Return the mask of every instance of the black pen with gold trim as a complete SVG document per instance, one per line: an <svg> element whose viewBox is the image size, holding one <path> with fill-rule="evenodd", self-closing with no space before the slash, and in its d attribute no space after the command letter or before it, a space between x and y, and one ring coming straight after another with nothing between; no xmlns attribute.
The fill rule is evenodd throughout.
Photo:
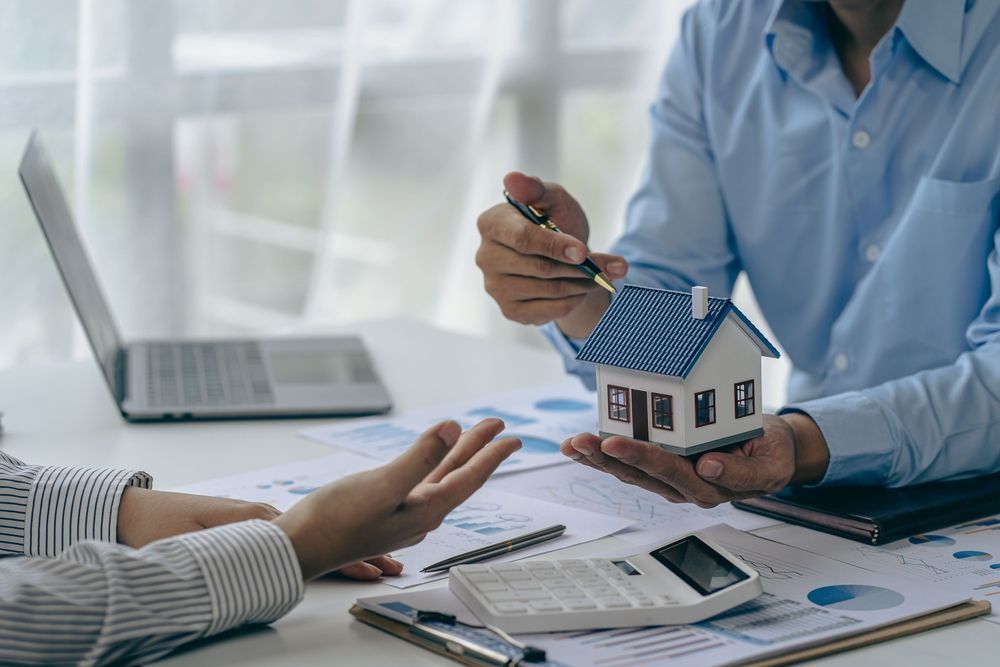
<svg viewBox="0 0 1000 667"><path fill-rule="evenodd" d="M532 206L515 200L505 188L503 192L505 199L522 214L526 219L539 226L557 233L562 233L558 226L553 223L545 213ZM610 280L590 257L586 257L583 262L575 266L583 273L612 294L617 291Z"/></svg>
<svg viewBox="0 0 1000 667"><path fill-rule="evenodd" d="M559 524L501 542L483 547L436 562L422 569L420 573L431 573L445 571L455 566L480 562L526 548L561 536L566 530L566 526Z"/></svg>

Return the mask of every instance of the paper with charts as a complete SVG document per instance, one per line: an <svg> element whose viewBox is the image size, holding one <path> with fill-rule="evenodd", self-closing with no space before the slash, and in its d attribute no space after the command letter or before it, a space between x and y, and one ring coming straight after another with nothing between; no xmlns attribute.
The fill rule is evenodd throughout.
<svg viewBox="0 0 1000 667"><path fill-rule="evenodd" d="M779 654L941 610L967 600L969 596L961 591L929 590L906 580L889 577L745 533L724 525L707 528L704 532L761 573L765 593L758 598L706 621L692 625L518 635L519 640L547 650L549 667L632 667L667 664L676 667L735 664ZM361 599L358 604L405 622L413 609L434 610L457 614L462 621L475 622L473 615L444 587L431 590ZM667 540L646 546L653 549Z"/></svg>
<svg viewBox="0 0 1000 667"><path fill-rule="evenodd" d="M740 529L750 530L777 524L775 520L733 508L729 503L710 509L703 509L691 504L674 504L651 492L622 482L609 474L580 465L562 466L495 478L488 483L489 487L562 505L578 510L595 512L635 520L634 525L618 535L623 539L639 544L643 544L661 539L665 536L696 530L718 523L726 523Z"/></svg>
<svg viewBox="0 0 1000 667"><path fill-rule="evenodd" d="M595 395L584 389L576 379L461 402L410 411L395 416L354 420L300 430L300 435L316 441L384 461L394 458L407 448L424 430L443 420L454 419L466 429L486 417L499 417L507 423L504 435L518 436L522 442L522 448L500 467L497 474L528 470L568 462L559 452L559 444L568 437L583 432L595 432L597 427Z"/></svg>
<svg viewBox="0 0 1000 667"><path fill-rule="evenodd" d="M883 546L872 546L800 527L784 524L767 529L763 534L767 537L870 570L888 574L923 584L937 585L963 591L970 597L989 600L994 603L994 610L984 619L1000 624L1000 615L997 608L1000 604L1000 514L929 533L916 535Z"/></svg>
<svg viewBox="0 0 1000 667"><path fill-rule="evenodd" d="M567 525L567 531L560 537L490 561L502 562L579 544L610 535L631 525L631 520L588 512L567 513L564 507L490 489L482 489L447 516L442 526L428 535L420 544L393 553L406 566L403 575L385 579L385 583L403 588L446 577L448 572L423 575L419 570L430 564L458 554L557 524ZM356 472L370 469L378 465L374 460L348 453L341 453L332 456L286 464L180 487L175 491L269 503L284 512L318 487Z"/></svg>

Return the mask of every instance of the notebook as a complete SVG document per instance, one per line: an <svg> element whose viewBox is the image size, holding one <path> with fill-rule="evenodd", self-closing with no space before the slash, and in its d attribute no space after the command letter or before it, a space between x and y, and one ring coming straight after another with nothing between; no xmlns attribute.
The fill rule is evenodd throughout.
<svg viewBox="0 0 1000 667"><path fill-rule="evenodd" d="M735 507L854 540L877 545L1000 512L1000 473L954 481L933 482L902 488L851 486L820 488L789 488L775 494L733 502Z"/></svg>

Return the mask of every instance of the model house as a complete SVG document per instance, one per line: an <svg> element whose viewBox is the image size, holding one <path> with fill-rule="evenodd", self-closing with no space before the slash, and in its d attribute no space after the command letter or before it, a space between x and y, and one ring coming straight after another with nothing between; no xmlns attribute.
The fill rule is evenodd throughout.
<svg viewBox="0 0 1000 667"><path fill-rule="evenodd" d="M709 298L706 287L694 287L690 293L625 285L599 323L576 358L595 364L600 428L601 436L621 435L658 444L665 449L686 456L760 436L763 431L760 401L762 356L777 358L780 353L729 299Z"/></svg>

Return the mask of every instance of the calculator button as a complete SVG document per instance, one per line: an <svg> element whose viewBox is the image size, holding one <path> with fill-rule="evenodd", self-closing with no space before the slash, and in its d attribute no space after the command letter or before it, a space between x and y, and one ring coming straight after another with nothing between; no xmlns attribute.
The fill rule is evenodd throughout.
<svg viewBox="0 0 1000 667"><path fill-rule="evenodd" d="M477 583L476 588L484 593L510 590L506 584L499 582L484 582L482 583Z"/></svg>
<svg viewBox="0 0 1000 667"><path fill-rule="evenodd" d="M504 564L500 565L496 565L491 568L487 568L497 573L501 573L518 572L524 571L524 568L519 564Z"/></svg>
<svg viewBox="0 0 1000 667"><path fill-rule="evenodd" d="M559 602L554 600L549 599L547 600L538 600L530 602L529 605L534 611L545 612L560 611L563 609L563 605Z"/></svg>
<svg viewBox="0 0 1000 667"><path fill-rule="evenodd" d="M585 592L579 588L573 587L575 588L559 589L554 590L550 592L558 599L563 600L586 598L587 596Z"/></svg>
<svg viewBox="0 0 1000 667"><path fill-rule="evenodd" d="M659 596L659 600L660 604L665 605L673 605L677 604L677 601L670 597L671 596L663 595Z"/></svg>
<svg viewBox="0 0 1000 667"><path fill-rule="evenodd" d="M500 581L494 574L486 572L481 573L467 573L466 576L469 581L477 583L498 582Z"/></svg>
<svg viewBox="0 0 1000 667"><path fill-rule="evenodd" d="M563 603L567 609L574 611L591 610L597 608L597 605L589 599L585 598L578 598L576 599L571 599L563 600Z"/></svg>
<svg viewBox="0 0 1000 667"><path fill-rule="evenodd" d="M560 577L556 578L546 579L542 581L546 587L552 590L571 588L576 588L574 582L568 578L564 577Z"/></svg>
<svg viewBox="0 0 1000 667"><path fill-rule="evenodd" d="M498 573L504 580L510 582L531 580L532 576L529 572L521 570L523 571L518 571L502 572Z"/></svg>
<svg viewBox="0 0 1000 667"><path fill-rule="evenodd" d="M553 563L546 561L537 561L535 562L529 562L524 565L524 568L532 571L543 570L550 570L555 569L555 565Z"/></svg>
<svg viewBox="0 0 1000 667"><path fill-rule="evenodd" d="M508 601L510 602L499 602L494 605L497 610L502 613L522 613L527 611L527 606L520 602Z"/></svg>
<svg viewBox="0 0 1000 667"><path fill-rule="evenodd" d="M532 574L539 580L546 581L567 580L567 577L563 574L556 570L547 571L546 569L542 571L536 571Z"/></svg>
<svg viewBox="0 0 1000 667"><path fill-rule="evenodd" d="M484 596L488 600L496 604L503 602L527 602L540 599L550 599L551 596L544 592L524 591L506 591L500 592L485 593Z"/></svg>
<svg viewBox="0 0 1000 667"><path fill-rule="evenodd" d="M514 581L510 582L509 587L513 590L541 590L543 585L539 582L531 580L527 581Z"/></svg>
<svg viewBox="0 0 1000 667"><path fill-rule="evenodd" d="M633 598L634 604L641 607L649 607L654 606L654 602L648 598Z"/></svg>
<svg viewBox="0 0 1000 667"><path fill-rule="evenodd" d="M596 586L592 587L588 587L586 592L595 597L603 597L618 596L618 590L609 586Z"/></svg>
<svg viewBox="0 0 1000 667"><path fill-rule="evenodd" d="M582 577L577 577L576 581L578 584L586 587L599 586L605 585L605 581L603 578L591 576L586 576Z"/></svg>
<svg viewBox="0 0 1000 667"><path fill-rule="evenodd" d="M460 571L467 574L472 573L476 573L491 572L491 566L485 565L469 564L471 565L466 565L460 566Z"/></svg>

